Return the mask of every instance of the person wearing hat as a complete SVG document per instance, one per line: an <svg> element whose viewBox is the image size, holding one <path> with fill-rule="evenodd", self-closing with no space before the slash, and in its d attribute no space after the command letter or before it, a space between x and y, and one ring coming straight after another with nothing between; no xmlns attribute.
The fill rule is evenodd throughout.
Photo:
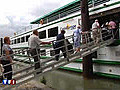
<svg viewBox="0 0 120 90"><path fill-rule="evenodd" d="M113 31L114 39L118 39L118 35L116 31L117 31L116 25L117 26L115 22L111 19L109 23L108 22L109 28L108 28L111 34Z"/></svg>
<svg viewBox="0 0 120 90"><path fill-rule="evenodd" d="M65 59L67 55L66 56L66 52L65 47L62 47L65 45L64 40L65 38L64 33L65 35L65 30L61 30L61 33L57 35L55 46L55 52L56 56L55 57L57 62L59 59L59 55L61 50Z"/></svg>
<svg viewBox="0 0 120 90"><path fill-rule="evenodd" d="M92 28L93 38L96 45L99 41L100 36L99 32L100 26L98 20L96 19L94 23L92 24Z"/></svg>

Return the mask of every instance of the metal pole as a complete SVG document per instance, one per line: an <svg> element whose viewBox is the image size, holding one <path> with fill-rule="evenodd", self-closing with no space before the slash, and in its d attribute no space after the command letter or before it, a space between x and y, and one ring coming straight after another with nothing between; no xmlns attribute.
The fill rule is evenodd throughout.
<svg viewBox="0 0 120 90"><path fill-rule="evenodd" d="M82 0L81 3L81 12L82 26L82 30L83 32L91 30L90 29L90 25L88 24L90 24L89 20L89 16L88 5L88 0ZM90 53L89 55L88 55L84 57L83 58L83 76L86 78L92 77L93 75L93 70L92 57ZM84 38L83 39L84 41Z"/></svg>
<svg viewBox="0 0 120 90"><path fill-rule="evenodd" d="M68 45L66 39L64 39L65 47L65 52L67 56L67 61L69 61L69 57L68 46L67 48Z"/></svg>

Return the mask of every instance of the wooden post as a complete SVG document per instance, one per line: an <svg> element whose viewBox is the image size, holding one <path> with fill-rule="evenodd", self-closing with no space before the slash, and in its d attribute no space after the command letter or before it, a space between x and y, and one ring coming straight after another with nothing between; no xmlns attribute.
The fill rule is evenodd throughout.
<svg viewBox="0 0 120 90"><path fill-rule="evenodd" d="M82 30L83 32L88 31L90 30L90 26L89 17L88 4L88 0L82 0L81 3L81 12L82 26ZM88 55L84 57L83 58L83 75L85 78L89 78L93 76L93 70L92 57L90 53L89 55ZM84 43L85 43L85 42L84 41Z"/></svg>

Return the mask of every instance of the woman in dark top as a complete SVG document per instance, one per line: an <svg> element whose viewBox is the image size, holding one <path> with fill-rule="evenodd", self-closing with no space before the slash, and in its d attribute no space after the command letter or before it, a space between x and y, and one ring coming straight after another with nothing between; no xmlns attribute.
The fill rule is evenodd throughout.
<svg viewBox="0 0 120 90"><path fill-rule="evenodd" d="M64 47L64 43L65 35L64 37L65 31L63 30L61 30L61 33L57 35L56 41L57 41L55 44L55 48L56 50L55 51L56 57L55 57L58 62L59 58L60 51L64 52L63 53L64 58L66 58L67 57L66 52L65 46L64 48L63 45ZM59 41L59 40L63 40L64 41Z"/></svg>
<svg viewBox="0 0 120 90"><path fill-rule="evenodd" d="M2 62L1 62L3 66L4 70L3 74L4 72L4 77L9 80L13 79L12 78L12 65L9 63L12 63L13 57L10 55L13 54L13 50L11 49L9 45L10 45L10 38L9 37L5 37L4 39L4 43L2 49L3 55ZM7 65L8 64L10 65Z"/></svg>

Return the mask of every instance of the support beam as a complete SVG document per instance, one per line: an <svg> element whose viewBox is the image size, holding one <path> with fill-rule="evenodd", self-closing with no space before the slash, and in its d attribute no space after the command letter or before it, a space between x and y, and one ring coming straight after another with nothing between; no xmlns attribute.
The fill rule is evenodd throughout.
<svg viewBox="0 0 120 90"><path fill-rule="evenodd" d="M88 4L88 0L82 0L81 3L81 12L82 26L82 30L83 32L88 31L90 30L90 26L89 17ZM92 55L90 54L87 56L83 57L83 75L85 78L89 78L93 76L93 68L92 59ZM85 43L84 41L83 43Z"/></svg>

